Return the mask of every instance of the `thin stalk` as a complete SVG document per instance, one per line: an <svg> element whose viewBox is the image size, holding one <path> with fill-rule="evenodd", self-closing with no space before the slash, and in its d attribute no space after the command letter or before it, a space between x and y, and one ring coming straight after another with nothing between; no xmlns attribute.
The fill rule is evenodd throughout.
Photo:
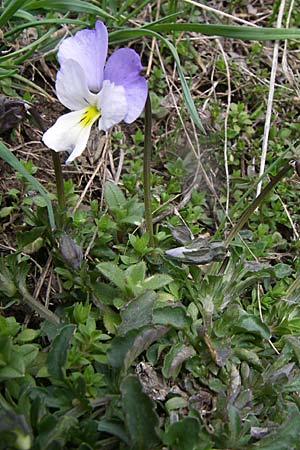
<svg viewBox="0 0 300 450"><path fill-rule="evenodd" d="M63 177L62 168L60 160L59 155L58 153L52 150L51 151L52 157L55 174L56 183L57 197L59 208L60 215L63 215L66 209L66 205L64 191L64 184Z"/></svg>
<svg viewBox="0 0 300 450"><path fill-rule="evenodd" d="M260 205L264 199L269 193L277 184L289 171L298 162L291 161L285 165L271 180L262 191L260 194L247 208L229 234L225 242L226 248L230 243L234 237L240 230L248 220L250 215L254 212L256 208L260 206Z"/></svg>
<svg viewBox="0 0 300 450"><path fill-rule="evenodd" d="M63 221L63 217L65 213L66 209L66 204L64 190L64 183L61 163L60 161L59 154L52 150L51 151L52 157L56 183L57 198L58 202L59 212L58 216L59 220L59 225L61 228ZM36 109L30 106L29 111L39 127L41 131L45 132L46 128L43 120L40 115L36 110Z"/></svg>
<svg viewBox="0 0 300 450"><path fill-rule="evenodd" d="M144 150L143 177L144 191L145 218L146 229L149 235L149 242L151 247L154 247L154 238L152 217L151 198L151 183L150 179L151 175L151 164L152 142L151 138L152 124L152 119L151 102L149 94L148 94L145 106L145 127Z"/></svg>
<svg viewBox="0 0 300 450"><path fill-rule="evenodd" d="M36 300L32 296L27 290L25 286L21 283L19 283L19 290L22 295L23 299L24 302L39 315L45 319L55 324L59 324L60 320L58 316L49 310L42 304Z"/></svg>

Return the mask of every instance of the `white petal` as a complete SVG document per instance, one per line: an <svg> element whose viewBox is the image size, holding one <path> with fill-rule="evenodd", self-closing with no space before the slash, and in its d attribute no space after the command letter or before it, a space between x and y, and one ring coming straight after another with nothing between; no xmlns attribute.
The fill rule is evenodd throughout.
<svg viewBox="0 0 300 450"><path fill-rule="evenodd" d="M128 107L126 98L126 94L125 90L123 86L117 86L113 83L108 80L104 80L102 89L98 96L98 100L97 105L101 112L101 117L99 123L99 129L106 131L108 129L114 125L122 121L125 117L127 113Z"/></svg>
<svg viewBox="0 0 300 450"><path fill-rule="evenodd" d="M62 65L57 74L56 83L56 90L57 96L61 103L68 108L75 111L96 103L96 95L91 93L88 88L85 74L78 62L68 58Z"/></svg>
<svg viewBox="0 0 300 450"><path fill-rule="evenodd" d="M57 152L62 151L67 151L71 154L65 163L69 163L82 154L87 144L92 125L100 115L96 115L84 123L84 119L86 115L87 108L84 109L66 114L58 118L54 125L45 132L42 139L46 146Z"/></svg>

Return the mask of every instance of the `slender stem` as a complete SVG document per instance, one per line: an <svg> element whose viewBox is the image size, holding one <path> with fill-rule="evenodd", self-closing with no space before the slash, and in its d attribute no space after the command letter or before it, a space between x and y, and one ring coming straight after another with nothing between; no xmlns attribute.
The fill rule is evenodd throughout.
<svg viewBox="0 0 300 450"><path fill-rule="evenodd" d="M249 217L261 203L269 192L273 189L276 185L289 171L296 163L295 161L291 161L284 166L271 180L262 191L260 194L247 208L229 234L225 242L226 248L230 243L234 237L244 225L247 221Z"/></svg>
<svg viewBox="0 0 300 450"><path fill-rule="evenodd" d="M23 297L23 301L29 306L38 314L45 319L55 324L59 324L60 320L58 316L49 310L41 303L34 299L31 294L27 291L26 287L21 283L19 283L19 290Z"/></svg>
<svg viewBox="0 0 300 450"><path fill-rule="evenodd" d="M66 204L64 192L64 182L63 177L62 168L60 160L59 155L58 153L52 150L51 151L52 157L55 174L56 184L57 196L60 214L64 213L66 209Z"/></svg>
<svg viewBox="0 0 300 450"><path fill-rule="evenodd" d="M149 242L151 247L154 247L154 238L152 217L151 200L151 183L150 179L151 175L151 164L152 142L151 138L152 124L152 119L151 102L149 94L148 94L145 106L145 127L144 150L143 179L144 187L144 195L145 215L145 219L146 229L149 234Z"/></svg>
<svg viewBox="0 0 300 450"><path fill-rule="evenodd" d="M64 214L66 210L66 204L64 192L64 184L63 177L62 168L59 156L59 154L52 150L51 151L52 157L55 175L56 183L57 198L58 202L59 210L59 223L61 227L63 221L62 219ZM41 131L45 132L46 128L43 120L39 114L36 109L30 106L29 111L39 127Z"/></svg>

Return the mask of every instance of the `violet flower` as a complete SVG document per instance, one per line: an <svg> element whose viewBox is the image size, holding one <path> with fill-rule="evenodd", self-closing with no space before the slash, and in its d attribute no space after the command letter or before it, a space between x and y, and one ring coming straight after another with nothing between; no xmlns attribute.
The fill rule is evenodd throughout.
<svg viewBox="0 0 300 450"><path fill-rule="evenodd" d="M99 119L98 128L104 131L123 120L127 123L131 123L138 118L144 107L148 93L147 80L139 74L142 67L139 55L133 49L123 48L115 51L106 62L108 43L108 36L106 27L101 21L97 21L93 30L85 29L78 31L75 35L64 40L59 47L58 58L60 65L56 80L56 91L59 101L72 111L58 118L55 124L45 132L42 139L47 146L57 152L67 150L70 154L66 162L67 164L82 154L87 144L92 125Z"/></svg>

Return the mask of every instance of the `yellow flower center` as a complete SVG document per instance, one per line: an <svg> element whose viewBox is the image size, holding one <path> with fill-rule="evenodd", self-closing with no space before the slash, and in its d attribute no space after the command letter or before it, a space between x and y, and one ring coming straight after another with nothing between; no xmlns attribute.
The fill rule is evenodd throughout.
<svg viewBox="0 0 300 450"><path fill-rule="evenodd" d="M91 105L86 108L85 109L80 120L80 124L84 127L86 127L90 125L96 118L100 117L101 114L97 107L95 105Z"/></svg>

